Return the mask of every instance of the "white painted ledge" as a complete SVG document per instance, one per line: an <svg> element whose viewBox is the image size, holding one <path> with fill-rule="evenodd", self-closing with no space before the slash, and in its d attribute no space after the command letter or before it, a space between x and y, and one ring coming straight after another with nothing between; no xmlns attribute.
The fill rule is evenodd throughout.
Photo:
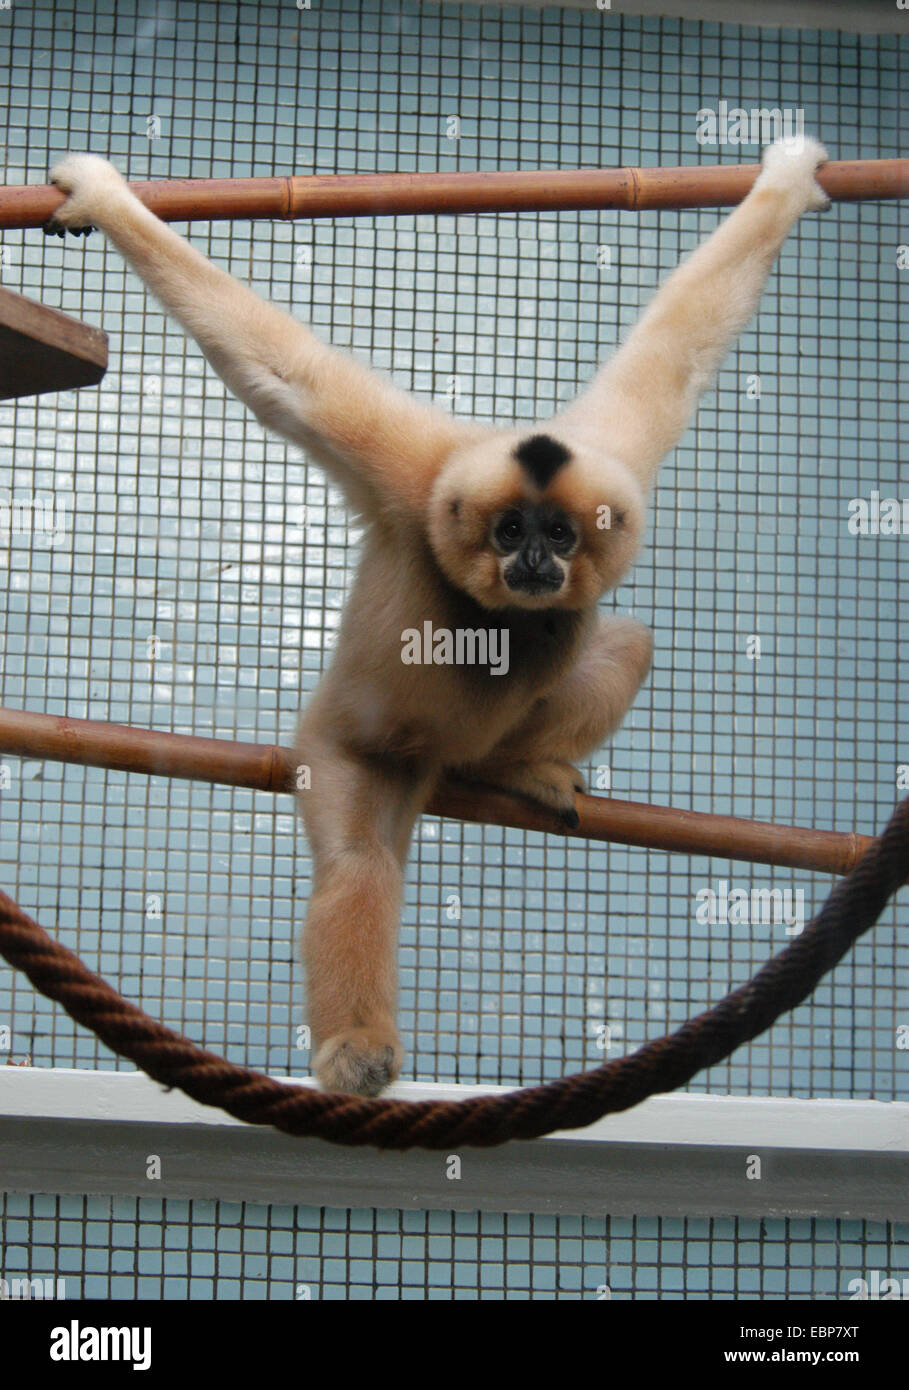
<svg viewBox="0 0 909 1390"><path fill-rule="evenodd" d="M627 1215L852 1216L883 1220L909 1220L909 1104L866 1101L774 1099L680 1093L653 1098L629 1112L604 1119L587 1128L488 1150L465 1147L459 1150L461 1178L452 1178L448 1153L350 1148L307 1139L296 1140L264 1127L250 1126L160 1086L139 1072L0 1067L0 1184L5 1190L188 1197L333 1206ZM398 1083L387 1094L400 1100L460 1099L507 1092L505 1087ZM148 1179L149 1155L160 1157L161 1178ZM760 1160L760 1178L748 1177L754 1156Z"/></svg>

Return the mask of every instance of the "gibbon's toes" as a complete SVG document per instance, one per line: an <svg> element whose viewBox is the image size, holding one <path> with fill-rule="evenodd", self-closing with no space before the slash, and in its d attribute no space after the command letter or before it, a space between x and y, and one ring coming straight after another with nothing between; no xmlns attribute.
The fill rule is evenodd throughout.
<svg viewBox="0 0 909 1390"><path fill-rule="evenodd" d="M50 181L68 196L66 200L52 215L44 226L45 234L63 236L68 231L75 235L86 235L93 230L93 209L97 211L100 200L123 182L121 176L108 161L99 156L84 154L67 155L50 172Z"/></svg>
<svg viewBox="0 0 909 1390"><path fill-rule="evenodd" d="M809 192L808 206L815 210L825 210L831 206L831 200L814 178L816 171L829 157L826 148L816 139L802 134L781 139L766 147L762 159L764 182L785 183L796 186L804 181Z"/></svg>
<svg viewBox="0 0 909 1390"><path fill-rule="evenodd" d="M376 1097L397 1076L404 1054L395 1032L379 1029L352 1029L336 1035L320 1047L314 1059L313 1068L321 1087L326 1091Z"/></svg>
<svg viewBox="0 0 909 1390"><path fill-rule="evenodd" d="M580 820L574 805L575 792L586 790L582 776L574 766L566 762L545 761L537 763L515 764L505 777L496 780L498 784L557 813L562 821L570 828L576 828Z"/></svg>

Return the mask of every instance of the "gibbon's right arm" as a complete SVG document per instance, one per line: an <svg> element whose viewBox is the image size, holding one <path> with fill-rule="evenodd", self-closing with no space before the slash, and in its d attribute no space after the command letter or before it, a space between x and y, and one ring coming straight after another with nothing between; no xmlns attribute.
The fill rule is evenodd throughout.
<svg viewBox="0 0 909 1390"><path fill-rule="evenodd" d="M453 450L477 437L477 428L456 421L440 408L424 404L351 357L321 342L309 329L212 264L143 205L111 163L95 155L70 155L52 169L51 179L68 197L51 219L47 231L99 226L165 307L196 341L209 362L231 391L252 410L260 422L305 449L342 487L350 503L365 518L386 514L409 518L422 512L437 473Z"/></svg>

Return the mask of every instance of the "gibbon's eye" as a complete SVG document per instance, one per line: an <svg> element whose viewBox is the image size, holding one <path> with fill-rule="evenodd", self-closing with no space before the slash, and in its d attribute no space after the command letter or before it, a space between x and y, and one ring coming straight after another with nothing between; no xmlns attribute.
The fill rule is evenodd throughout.
<svg viewBox="0 0 909 1390"><path fill-rule="evenodd" d="M515 544L523 538L525 530L523 520L519 513L513 512L505 515L498 523L495 533L497 540L506 544Z"/></svg>
<svg viewBox="0 0 909 1390"><path fill-rule="evenodd" d="M575 537L573 530L566 522L560 521L553 521L549 527L548 532L549 539L556 545L561 546L567 546L573 543Z"/></svg>

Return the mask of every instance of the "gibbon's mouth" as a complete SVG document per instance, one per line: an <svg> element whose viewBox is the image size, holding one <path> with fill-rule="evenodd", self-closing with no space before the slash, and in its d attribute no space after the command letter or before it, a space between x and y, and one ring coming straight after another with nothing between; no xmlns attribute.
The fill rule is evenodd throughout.
<svg viewBox="0 0 909 1390"><path fill-rule="evenodd" d="M562 587L563 581L563 576L531 575L521 574L517 575L506 573L504 577L509 589L533 596L545 593L554 593Z"/></svg>

